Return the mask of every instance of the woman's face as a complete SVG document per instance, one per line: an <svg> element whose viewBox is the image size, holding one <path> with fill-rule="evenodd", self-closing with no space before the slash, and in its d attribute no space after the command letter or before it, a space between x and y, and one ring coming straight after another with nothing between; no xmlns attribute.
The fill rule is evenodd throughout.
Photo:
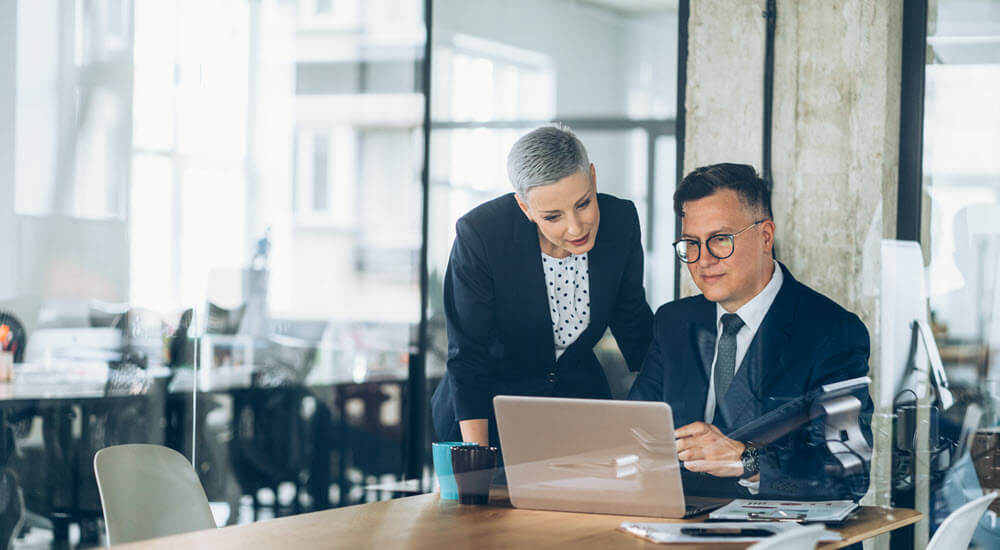
<svg viewBox="0 0 1000 550"><path fill-rule="evenodd" d="M594 246L600 218L596 192L596 176L594 167L591 163L590 173L577 172L554 183L531 188L527 193L526 202L517 197L518 204L527 217L537 225L540 238L540 244L542 252L558 258L586 253Z"/></svg>

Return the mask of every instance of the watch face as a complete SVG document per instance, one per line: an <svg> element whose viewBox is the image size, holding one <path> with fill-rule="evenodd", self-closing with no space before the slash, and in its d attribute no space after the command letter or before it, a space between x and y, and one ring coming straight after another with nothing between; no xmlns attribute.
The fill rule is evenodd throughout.
<svg viewBox="0 0 1000 550"><path fill-rule="evenodd" d="M759 472L758 454L757 449L749 444L741 455L741 461L743 466L744 472L742 477L749 477L754 475Z"/></svg>

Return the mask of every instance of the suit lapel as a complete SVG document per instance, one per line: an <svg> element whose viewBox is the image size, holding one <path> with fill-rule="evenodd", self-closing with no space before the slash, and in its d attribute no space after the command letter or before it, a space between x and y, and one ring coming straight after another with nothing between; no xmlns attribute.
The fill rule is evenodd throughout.
<svg viewBox="0 0 1000 550"><path fill-rule="evenodd" d="M715 312L716 307L714 303L706 300L704 306L700 308L698 313L692 324L692 333L694 349L694 355L700 362L701 370L707 387L711 374L712 361L714 357L717 332Z"/></svg>
<svg viewBox="0 0 1000 550"><path fill-rule="evenodd" d="M602 336L608 324L612 302L617 293L617 286L613 283L616 274L615 270L620 263L620 258L614 257L615 233L612 218L603 218L605 223L597 233L595 244L588 253L588 276L589 286L587 291L590 307L590 320L588 326L568 348L561 358L574 357L580 352L576 349L582 345L589 351Z"/></svg>
<svg viewBox="0 0 1000 550"><path fill-rule="evenodd" d="M590 323L585 331L577 340L597 341L603 334L590 334L600 327L607 327L610 314L611 300L617 292L617 286L612 284L614 277L613 269L617 262L613 255L613 229L610 225L611 220L606 219L605 223L609 227L602 227L597 233L595 244L588 253L588 275L589 285L588 294L590 302Z"/></svg>
<svg viewBox="0 0 1000 550"><path fill-rule="evenodd" d="M784 265L779 263L782 270L784 279L782 286L762 324L759 331L761 338L761 364L757 365L758 372L752 372L752 379L757 385L758 395L760 388L769 386L768 381L785 372L785 353L790 346L795 324L795 317L799 293L800 283L794 279Z"/></svg>
<svg viewBox="0 0 1000 550"><path fill-rule="evenodd" d="M555 362L555 346L552 328L552 318L550 312L537 229L536 225L522 215L518 220L514 241L514 249L512 257L515 261L511 270L512 280L523 281L523 302L529 314L525 317L525 329L530 338L537 338L538 344L537 349L541 350L548 362Z"/></svg>

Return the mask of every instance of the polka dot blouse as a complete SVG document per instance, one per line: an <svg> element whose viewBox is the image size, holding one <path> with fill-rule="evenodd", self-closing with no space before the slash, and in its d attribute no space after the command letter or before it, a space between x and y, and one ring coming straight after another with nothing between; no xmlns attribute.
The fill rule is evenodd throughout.
<svg viewBox="0 0 1000 550"><path fill-rule="evenodd" d="M560 259L541 253L554 338L556 359L558 360L567 347L572 344L589 325L590 317L589 274L588 254L573 255Z"/></svg>

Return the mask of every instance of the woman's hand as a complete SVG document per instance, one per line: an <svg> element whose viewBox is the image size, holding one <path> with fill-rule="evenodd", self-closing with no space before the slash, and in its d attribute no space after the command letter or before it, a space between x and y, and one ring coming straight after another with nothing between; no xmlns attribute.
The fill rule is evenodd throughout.
<svg viewBox="0 0 1000 550"><path fill-rule="evenodd" d="M488 419L471 419L467 420L463 420L459 422L462 439L466 442L475 442L483 446L489 446L488 423Z"/></svg>

